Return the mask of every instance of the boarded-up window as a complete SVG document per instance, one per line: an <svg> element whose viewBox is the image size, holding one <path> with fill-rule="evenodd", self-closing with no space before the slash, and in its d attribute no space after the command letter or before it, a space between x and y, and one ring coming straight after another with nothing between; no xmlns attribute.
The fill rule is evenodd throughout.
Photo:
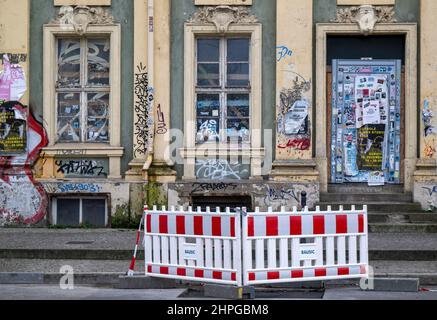
<svg viewBox="0 0 437 320"><path fill-rule="evenodd" d="M57 142L66 143L70 142L81 143L109 143L110 81L110 38L58 38L57 43L58 73L56 86L57 96Z"/></svg>

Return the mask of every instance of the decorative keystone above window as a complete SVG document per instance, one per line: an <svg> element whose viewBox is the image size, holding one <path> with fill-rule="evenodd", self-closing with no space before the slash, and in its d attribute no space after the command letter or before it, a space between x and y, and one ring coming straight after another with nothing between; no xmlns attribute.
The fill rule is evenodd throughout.
<svg viewBox="0 0 437 320"><path fill-rule="evenodd" d="M82 35L86 33L88 26L94 24L103 25L114 24L114 19L108 10L101 7L95 7L91 8L87 6L78 6L74 7L70 6L64 6L60 8L57 16L51 23L55 24L66 25L73 25L76 32L80 35Z"/></svg>
<svg viewBox="0 0 437 320"><path fill-rule="evenodd" d="M252 5L252 0L194 0L195 5L210 5L208 6L215 5Z"/></svg>
<svg viewBox="0 0 437 320"><path fill-rule="evenodd" d="M360 29L363 34L367 35L373 32L375 27L376 23L392 23L396 22L395 15L394 6L381 6L363 5L358 7L356 6L341 8L337 8L337 15L336 19L331 22L338 23L356 23L359 25Z"/></svg>
<svg viewBox="0 0 437 320"><path fill-rule="evenodd" d="M258 19L253 15L251 15L249 10L247 7L237 6L239 7L221 6L214 7L202 7L198 9L188 21L188 23L201 24L213 24L216 26L217 32L224 33L228 31L229 27L232 23L239 24L244 24L257 23Z"/></svg>

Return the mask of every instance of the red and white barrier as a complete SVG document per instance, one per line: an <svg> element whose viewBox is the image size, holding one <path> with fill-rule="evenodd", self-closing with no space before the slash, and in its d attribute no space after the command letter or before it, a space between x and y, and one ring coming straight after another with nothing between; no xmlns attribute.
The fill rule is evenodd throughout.
<svg viewBox="0 0 437 320"><path fill-rule="evenodd" d="M194 211L190 208L185 212L182 207L176 211L174 207L169 211L164 208L160 211L156 207L146 213L145 234L145 255L146 275L150 276L195 281L229 284L241 286L242 282L241 251L241 217L239 213L231 213L229 209L224 213L217 209L214 213L207 209L205 213L200 210Z"/></svg>
<svg viewBox="0 0 437 320"><path fill-rule="evenodd" d="M134 274L135 267L137 254L140 241L141 237L141 233L143 232L142 227L146 213L148 212L148 207L146 206L145 205L144 210L142 217L140 221L139 228L137 231L136 240L134 251L129 269L127 273L128 276L133 276Z"/></svg>
<svg viewBox="0 0 437 320"><path fill-rule="evenodd" d="M254 213L247 213L243 210L232 214L228 208L224 213L218 209L212 213L209 208L203 213L199 207L195 213L190 207L187 212L183 209L159 210L155 207L150 211L145 211L145 271L147 276L236 285L247 285L341 279L368 278L368 247L367 206L360 210L346 210L332 211L330 207L325 213L318 209L310 213L307 208L302 212L298 212L296 208L291 212L282 211L275 214L270 208L268 212L260 212L258 208Z"/></svg>
<svg viewBox="0 0 437 320"><path fill-rule="evenodd" d="M248 213L243 222L243 265L244 285L322 280L361 278L368 278L367 206L360 210L356 210L353 206L351 211L345 211L341 208L337 211L332 211L329 207L327 212L323 212L318 209L314 212L305 211L299 213L296 209L292 212L286 212L284 208L281 213L273 213L271 209L266 213L261 213L258 208L255 213Z"/></svg>

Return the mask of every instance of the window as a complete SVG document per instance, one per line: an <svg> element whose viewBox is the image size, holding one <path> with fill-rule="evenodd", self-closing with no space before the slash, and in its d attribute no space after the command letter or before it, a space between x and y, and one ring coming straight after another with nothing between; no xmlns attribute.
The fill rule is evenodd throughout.
<svg viewBox="0 0 437 320"><path fill-rule="evenodd" d="M109 143L110 87L110 39L97 37L83 38L65 38L59 37L57 41L57 73L56 90L57 112L57 142L62 143Z"/></svg>
<svg viewBox="0 0 437 320"><path fill-rule="evenodd" d="M229 142L250 143L250 102L251 98L250 65L250 38L246 37L197 37L196 72L197 76L196 85L196 133L196 143L215 142Z"/></svg>
<svg viewBox="0 0 437 320"><path fill-rule="evenodd" d="M70 226L79 226L85 224L95 227L105 227L108 225L107 210L107 199L103 198L55 198L53 201L53 225Z"/></svg>

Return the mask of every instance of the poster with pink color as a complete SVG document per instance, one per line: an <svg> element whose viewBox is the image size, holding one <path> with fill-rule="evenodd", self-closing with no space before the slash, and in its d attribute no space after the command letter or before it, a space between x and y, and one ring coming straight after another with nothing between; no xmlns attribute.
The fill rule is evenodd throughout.
<svg viewBox="0 0 437 320"><path fill-rule="evenodd" d="M9 58L6 53L3 57L3 71L0 71L0 101L19 101L24 95L27 89L26 82L25 73L22 67L18 64L11 64Z"/></svg>

